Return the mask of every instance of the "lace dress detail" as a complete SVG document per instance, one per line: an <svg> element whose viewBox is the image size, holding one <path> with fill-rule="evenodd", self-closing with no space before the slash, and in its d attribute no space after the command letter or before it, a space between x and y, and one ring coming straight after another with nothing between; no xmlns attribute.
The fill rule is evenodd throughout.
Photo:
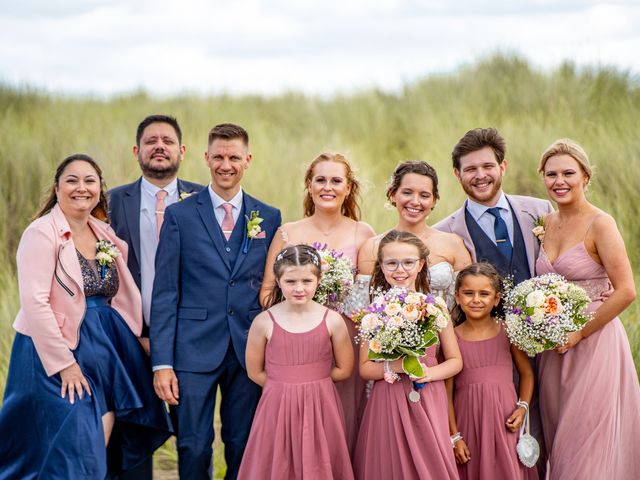
<svg viewBox="0 0 640 480"><path fill-rule="evenodd" d="M96 296L112 297L117 293L119 286L119 280L116 268L107 265L105 278L102 279L100 273L101 268L95 259L91 260L85 258L80 252L76 250L81 269L84 288L85 297Z"/></svg>
<svg viewBox="0 0 640 480"><path fill-rule="evenodd" d="M455 286L456 275L451 264L447 262L441 262L434 265L429 268L429 282L431 293L444 299L447 305L449 310L451 310L455 304L454 292Z"/></svg>

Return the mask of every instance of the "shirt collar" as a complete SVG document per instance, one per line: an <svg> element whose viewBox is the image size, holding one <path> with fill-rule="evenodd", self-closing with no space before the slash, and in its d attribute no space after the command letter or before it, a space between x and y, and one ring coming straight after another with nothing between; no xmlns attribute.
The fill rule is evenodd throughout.
<svg viewBox="0 0 640 480"><path fill-rule="evenodd" d="M230 203L233 207L239 211L242 207L243 197L243 191L241 187L237 194L228 201L224 199L214 192L210 183L208 189L210 196L214 209L218 208L224 203Z"/></svg>
<svg viewBox="0 0 640 480"><path fill-rule="evenodd" d="M141 183L141 187L143 191L155 198L156 194L159 190L165 190L170 197L176 194L178 188L177 177L173 180L167 185L165 187L161 188L153 184L143 177L142 176Z"/></svg>
<svg viewBox="0 0 640 480"><path fill-rule="evenodd" d="M482 215L490 208L475 201L468 197L467 202L467 209L474 219L477 222ZM509 203L503 191L497 202L494 206L507 211L507 212L511 212L511 208Z"/></svg>

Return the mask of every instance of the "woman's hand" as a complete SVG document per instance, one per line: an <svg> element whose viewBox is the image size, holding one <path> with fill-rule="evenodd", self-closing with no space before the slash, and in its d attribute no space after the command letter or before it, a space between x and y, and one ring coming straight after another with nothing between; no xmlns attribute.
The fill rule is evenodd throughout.
<svg viewBox="0 0 640 480"><path fill-rule="evenodd" d="M455 459L458 464L464 464L470 461L470 452L468 447L463 439L455 441L454 448L454 453Z"/></svg>
<svg viewBox="0 0 640 480"><path fill-rule="evenodd" d="M421 362L420 363L425 374L424 376L419 378L415 377L411 377L411 381L412 380L417 383L426 383L430 381L431 381L432 376L431 371L426 365Z"/></svg>
<svg viewBox="0 0 640 480"><path fill-rule="evenodd" d="M506 422L506 426L509 431L513 432L517 432L520 428L524 420L526 412L525 408L519 406L509 417Z"/></svg>
<svg viewBox="0 0 640 480"><path fill-rule="evenodd" d="M62 381L61 392L61 397L64 399L68 390L70 404L74 404L76 392L80 400L83 398L83 387L90 396L92 395L88 383L81 370L77 362L74 363L59 372Z"/></svg>
<svg viewBox="0 0 640 480"><path fill-rule="evenodd" d="M556 348L556 350L559 354L563 354L567 352L570 348L574 348L584 337L581 331L577 331L569 334L567 340L565 344L561 346Z"/></svg>

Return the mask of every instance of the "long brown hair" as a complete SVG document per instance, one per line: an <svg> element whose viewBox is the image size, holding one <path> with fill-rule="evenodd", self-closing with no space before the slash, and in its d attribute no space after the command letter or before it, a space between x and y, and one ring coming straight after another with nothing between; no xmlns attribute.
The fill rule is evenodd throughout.
<svg viewBox="0 0 640 480"><path fill-rule="evenodd" d="M277 281L281 278L285 267L296 266L313 265L315 274L319 281L321 276L321 264L320 257L316 249L306 244L300 244L287 247L279 252L273 266L273 271L276 281L273 289L266 299L265 303L266 309L274 305L283 301L284 297L281 289Z"/></svg>
<svg viewBox="0 0 640 480"><path fill-rule="evenodd" d="M108 209L108 205L106 193L106 186L103 177L102 171L94 159L87 155L80 153L76 153L65 158L57 167L54 177L54 184L44 198L34 218L39 218L50 212L54 206L58 203L56 192L56 187L58 186L60 178L65 169L72 163L76 161L83 161L91 165L96 171L100 180L100 194L99 201L95 208L92 210L91 215L105 222L109 222Z"/></svg>
<svg viewBox="0 0 640 480"><path fill-rule="evenodd" d="M478 262L467 266L458 273L455 284L455 292L458 293L464 279L468 276L484 276L489 280L493 289L501 296L499 304L492 309L491 316L496 317L500 316L503 309L503 279L493 265L487 262ZM457 302L451 312L451 316L455 325L459 325L466 321L466 316Z"/></svg>
<svg viewBox="0 0 640 480"><path fill-rule="evenodd" d="M353 169L345 156L339 153L322 153L310 163L305 173L305 195L303 203L304 215L306 218L314 214L315 208L309 189L313 175L313 170L318 163L329 161L339 163L345 166L346 179L351 188L350 192L344 201L341 210L341 214L358 222L361 217L361 211L359 206L360 184L357 180Z"/></svg>
<svg viewBox="0 0 640 480"><path fill-rule="evenodd" d="M383 254L383 250L385 246L391 243L406 243L414 246L418 249L419 255L419 259L423 261L423 267L418 273L416 280L416 291L426 293L430 293L428 266L428 259L429 251L426 245L415 235L409 232L394 230L390 230L380 241L371 284L373 289L380 288L384 290L391 288L391 286L385 277L382 268Z"/></svg>

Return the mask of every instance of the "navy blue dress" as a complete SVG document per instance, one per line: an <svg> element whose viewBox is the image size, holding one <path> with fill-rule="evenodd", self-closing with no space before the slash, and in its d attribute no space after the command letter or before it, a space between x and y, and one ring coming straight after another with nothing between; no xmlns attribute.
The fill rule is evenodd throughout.
<svg viewBox="0 0 640 480"><path fill-rule="evenodd" d="M13 345L3 404L0 414L0 480L53 479L101 479L136 466L166 441L173 429L163 403L154 393L151 370L145 352L121 316L108 304L119 288L116 268L107 268L105 279L101 278L95 261L87 260L78 253L82 271L87 309L80 328L80 342L73 354L90 386L92 397L86 394L72 404L60 395L61 383L60 375L47 376L30 337L17 333ZM108 449L105 448L102 416L108 412L115 412L116 420Z"/></svg>

